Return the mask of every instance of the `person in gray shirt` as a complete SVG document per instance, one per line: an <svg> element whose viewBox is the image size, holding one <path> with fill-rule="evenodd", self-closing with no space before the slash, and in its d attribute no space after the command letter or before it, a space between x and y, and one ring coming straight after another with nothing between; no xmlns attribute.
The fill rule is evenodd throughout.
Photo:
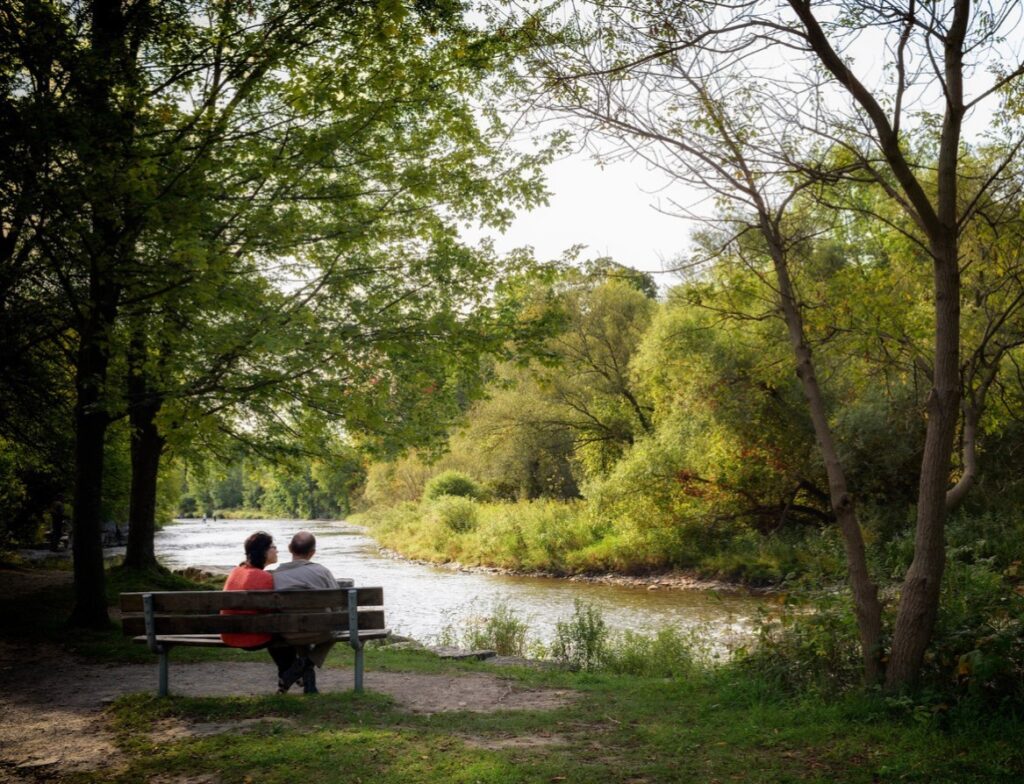
<svg viewBox="0 0 1024 784"><path fill-rule="evenodd" d="M316 538L310 531L298 531L289 544L292 560L279 565L273 573L275 590L338 589L338 582L327 567L311 561L316 551ZM287 642L295 646L297 659L282 676L279 691L285 691L301 677L305 694L317 693L315 667L322 667L329 651L334 644L333 640L324 640L323 634L292 634L283 636Z"/></svg>

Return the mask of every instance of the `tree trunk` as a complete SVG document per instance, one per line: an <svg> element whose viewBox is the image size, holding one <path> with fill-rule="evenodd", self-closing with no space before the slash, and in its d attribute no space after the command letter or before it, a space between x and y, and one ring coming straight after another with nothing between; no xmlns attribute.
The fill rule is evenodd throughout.
<svg viewBox="0 0 1024 784"><path fill-rule="evenodd" d="M959 310L960 280L955 239L951 239L933 250L935 257L935 310L936 332L933 386L929 396L927 432L920 476L915 539L914 557L903 583L886 680L886 688L895 690L914 685L918 677L937 616L945 558L945 541L946 499L960 402L959 349Z"/></svg>
<svg viewBox="0 0 1024 784"><path fill-rule="evenodd" d="M157 485L159 466L165 442L156 425L155 419L161 403L148 400L132 405L130 412L131 434L131 477L129 515L129 532L124 565L129 568L146 569L158 566L154 546Z"/></svg>
<svg viewBox="0 0 1024 784"><path fill-rule="evenodd" d="M951 511L958 507L976 483L979 472L977 456L977 444L982 410L982 406L973 403L962 406L962 461L963 469L961 477L954 486L946 492L946 504L947 512Z"/></svg>
<svg viewBox="0 0 1024 784"><path fill-rule="evenodd" d="M960 404L960 302L958 169L963 112L963 48L970 11L969 0L955 0L953 17L944 40L944 61L946 106L938 155L936 225L931 225L929 237L934 269L934 318L935 330L933 384L928 401L928 421L919 485L914 557L903 584L887 674L886 689L896 690L916 684L937 617L945 558L945 524L947 513L947 493Z"/></svg>
<svg viewBox="0 0 1024 784"><path fill-rule="evenodd" d="M101 521L105 434L110 421L102 400L111 353L111 344L120 296L116 269L124 261L129 244L125 234L124 206L119 197L132 128L130 117L116 105L118 91L129 83L128 33L122 4L116 0L93 0L88 5L90 24L90 49L83 61L78 102L84 128L80 155L87 172L85 197L92 222L83 242L88 268L87 300L80 306L74 416L76 432L75 461L75 505L73 523L75 604L69 621L72 625L101 628L110 625L106 607L104 564L102 554Z"/></svg>
<svg viewBox="0 0 1024 784"><path fill-rule="evenodd" d="M74 408L74 419L76 434L74 507L72 528L75 601L69 624L78 627L103 629L110 625L107 609L102 541L101 503L103 488L104 442L109 418L100 401L110 357L102 339L111 313L103 314L98 308L93 311L81 330L76 372L76 400Z"/></svg>
<svg viewBox="0 0 1024 784"><path fill-rule="evenodd" d="M780 304L787 326L796 361L796 372L808 405L817 441L825 464L829 485L829 497L842 536L848 567L848 576L853 596L864 667L864 677L867 684L881 681L881 608L877 587L869 575L863 538L858 519L854 499L849 490L828 421L824 400L815 373L811 350L805 341L802 317L789 274L787 261L781 243L773 239L775 232L766 216L762 216L761 230L769 244L779 289Z"/></svg>

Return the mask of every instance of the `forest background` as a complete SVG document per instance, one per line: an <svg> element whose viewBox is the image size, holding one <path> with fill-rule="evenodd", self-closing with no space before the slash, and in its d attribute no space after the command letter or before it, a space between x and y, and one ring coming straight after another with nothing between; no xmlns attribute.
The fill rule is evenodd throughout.
<svg viewBox="0 0 1024 784"><path fill-rule="evenodd" d="M1020 62L997 51L1017 21L1010 9L933 4L923 22L912 2L877 11L839 2L823 24L806 4L641 4L631 11L598 2L584 15L499 11L470 22L458 3L268 1L249 4L13 4L3 15L3 351L0 390L0 533L8 545L41 541L55 514L73 517L77 625L107 624L100 532L104 519L130 523L127 566L154 567L153 528L175 515L347 516L355 508L382 544L414 557L555 573L683 571L803 592L819 609L764 643L794 677L806 667L903 688L922 679L932 687L1019 707L1024 673L1022 422L1024 317ZM552 264L463 242L459 228L474 222L497 228L544 198L542 168L569 140L563 129L518 152L496 98L553 115L584 135L603 135L714 197L672 286L660 293L647 274L576 249ZM863 29L876 31L894 61L874 93L851 75L843 56ZM804 81L786 95L741 53L766 42L806 52L791 64ZM984 133L968 141L963 119L983 98L995 104ZM964 70L991 74L977 99L963 97ZM832 113L814 102L833 89L848 102Z"/></svg>

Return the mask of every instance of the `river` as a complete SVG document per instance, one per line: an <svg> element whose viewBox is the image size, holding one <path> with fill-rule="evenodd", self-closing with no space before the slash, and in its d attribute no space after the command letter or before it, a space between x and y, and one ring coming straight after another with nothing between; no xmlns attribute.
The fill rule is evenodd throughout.
<svg viewBox="0 0 1024 784"><path fill-rule="evenodd" d="M339 521L253 520L179 520L157 532L155 544L159 561L171 569L191 567L224 574L244 559L243 540L256 529L271 532L284 560L288 558L287 543L294 532L305 527L317 536L316 560L328 567L337 578L352 578L358 586L383 586L387 624L393 631L426 642L437 642L446 625L458 629L468 617L485 615L496 602L503 601L530 624L530 638L548 644L553 638L557 622L571 618L576 598L597 606L612 630L630 629L650 633L666 626L697 633L715 653L750 636L759 600L746 594L701 590L662 589L574 582L552 578L512 576L448 570L381 556L375 543L361 528Z"/></svg>

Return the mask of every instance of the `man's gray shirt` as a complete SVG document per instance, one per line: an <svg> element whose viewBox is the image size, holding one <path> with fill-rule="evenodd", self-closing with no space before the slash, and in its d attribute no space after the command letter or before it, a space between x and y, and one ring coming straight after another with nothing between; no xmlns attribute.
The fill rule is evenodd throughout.
<svg viewBox="0 0 1024 784"><path fill-rule="evenodd" d="M303 559L280 563L273 573L275 590L317 589L337 589L337 582L331 572L321 564Z"/></svg>
<svg viewBox="0 0 1024 784"><path fill-rule="evenodd" d="M280 564L273 573L275 590L337 589L338 585L329 569L320 564L304 559L299 559ZM314 644L308 654L321 668L333 642L324 640L324 633L298 633L284 635L285 640L294 645L301 646Z"/></svg>

